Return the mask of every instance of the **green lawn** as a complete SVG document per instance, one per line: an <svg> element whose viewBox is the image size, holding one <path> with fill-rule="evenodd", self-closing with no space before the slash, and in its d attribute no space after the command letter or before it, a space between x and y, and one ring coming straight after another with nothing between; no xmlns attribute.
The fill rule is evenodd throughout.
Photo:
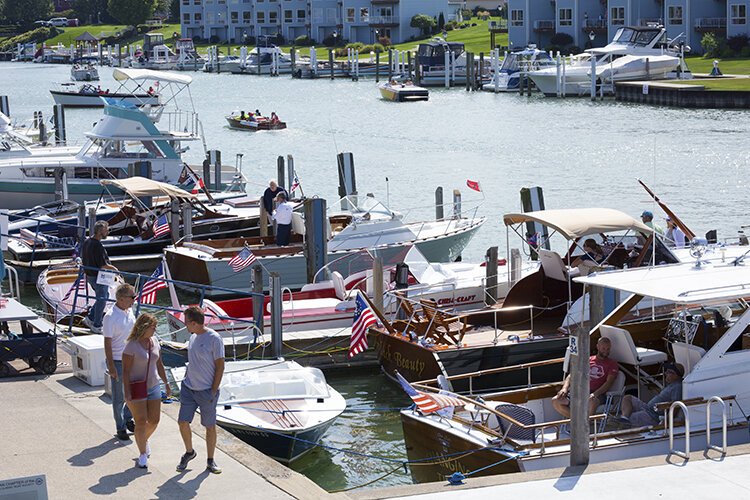
<svg viewBox="0 0 750 500"><path fill-rule="evenodd" d="M69 27L63 28L63 33L45 41L49 45L54 45L61 43L67 46L73 43L75 38L87 31L97 37L113 36L116 33L123 30L127 26L121 25L85 25L87 26ZM170 39L173 32L180 32L180 24L164 24L163 26L154 28L148 32L163 33L166 39ZM123 45L130 43L142 43L142 34L119 42Z"/></svg>
<svg viewBox="0 0 750 500"><path fill-rule="evenodd" d="M697 56L686 57L686 62L688 66L693 73L710 73L713 67L713 60L719 60L719 67L723 74L727 74L750 75L750 59L738 58L723 59L705 58Z"/></svg>
<svg viewBox="0 0 750 500"><path fill-rule="evenodd" d="M706 90L727 91L750 91L750 78L714 78L710 79L697 79L681 81L679 83L691 85L703 85Z"/></svg>

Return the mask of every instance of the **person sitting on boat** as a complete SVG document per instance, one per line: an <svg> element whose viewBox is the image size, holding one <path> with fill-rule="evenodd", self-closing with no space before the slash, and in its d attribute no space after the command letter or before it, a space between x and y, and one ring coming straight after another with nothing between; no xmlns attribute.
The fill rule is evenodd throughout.
<svg viewBox="0 0 750 500"><path fill-rule="evenodd" d="M660 235L664 235L663 229L659 226L654 224L653 219L653 213L647 210L642 212L641 217L642 222L647 226L654 230L654 231Z"/></svg>
<svg viewBox="0 0 750 500"><path fill-rule="evenodd" d="M154 90L152 86L151 85L148 89L147 93L150 95L153 95L154 94Z"/></svg>
<svg viewBox="0 0 750 500"><path fill-rule="evenodd" d="M664 363L663 368L666 384L664 388L655 396L646 403L638 398L628 394L624 396L622 403L621 415L616 419L622 423L634 427L650 426L659 424L659 414L657 411L656 406L660 403L677 401L682 399L682 378L684 375L684 369L683 365L676 363Z"/></svg>
<svg viewBox="0 0 750 500"><path fill-rule="evenodd" d="M244 110L242 110L239 119L242 120L246 120L246 118L247 118Z"/></svg>
<svg viewBox="0 0 750 500"><path fill-rule="evenodd" d="M666 217L667 229L665 236L667 246L678 248L684 248L686 245L686 238L685 234L676 224L670 217Z"/></svg>
<svg viewBox="0 0 750 500"><path fill-rule="evenodd" d="M279 122L280 121L276 113L274 112L272 112L270 116L271 123L275 124Z"/></svg>
<svg viewBox="0 0 750 500"><path fill-rule="evenodd" d="M287 200L287 196L285 192L281 192L276 196L277 205L276 209L273 213L273 218L277 225L276 242L279 247L288 246L290 241L292 222L292 213L293 209L291 204Z"/></svg>
<svg viewBox="0 0 750 500"><path fill-rule="evenodd" d="M589 405L589 415L593 415L597 407L605 402L606 394L616 379L619 369L617 362L609 358L611 347L611 340L602 336L596 344L597 354L590 357L589 364L590 368L589 379L589 385L590 393L588 401ZM565 378L561 390L552 398L552 404L555 410L566 418L570 418L570 390L571 376L569 375Z"/></svg>
<svg viewBox="0 0 750 500"><path fill-rule="evenodd" d="M396 86L397 84L396 80L393 78L391 78L388 83L389 86Z"/></svg>
<svg viewBox="0 0 750 500"><path fill-rule="evenodd" d="M258 117L262 116L258 108L257 110L256 108L255 112L255 116L259 116Z"/></svg>
<svg viewBox="0 0 750 500"><path fill-rule="evenodd" d="M587 276L591 271L605 260L604 252L601 246L593 238L589 238L584 241L583 247L584 253L576 257L572 264L574 267L578 267L581 276Z"/></svg>
<svg viewBox="0 0 750 500"><path fill-rule="evenodd" d="M100 86L96 86L98 87L96 89L97 93L102 94L103 92Z"/></svg>

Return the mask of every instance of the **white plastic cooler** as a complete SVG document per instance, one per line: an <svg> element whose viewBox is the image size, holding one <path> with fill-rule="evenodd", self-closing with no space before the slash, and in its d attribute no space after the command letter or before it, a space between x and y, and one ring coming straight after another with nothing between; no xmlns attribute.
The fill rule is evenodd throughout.
<svg viewBox="0 0 750 500"><path fill-rule="evenodd" d="M92 386L100 386L104 385L106 365L106 361L104 347L104 336L94 334L83 336L75 337L68 339L71 351L71 355L74 375L88 384Z"/></svg>

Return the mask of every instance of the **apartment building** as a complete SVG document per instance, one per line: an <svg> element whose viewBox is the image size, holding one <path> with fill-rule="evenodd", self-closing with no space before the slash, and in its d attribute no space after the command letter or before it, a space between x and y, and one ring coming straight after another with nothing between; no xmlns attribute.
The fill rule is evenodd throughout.
<svg viewBox="0 0 750 500"><path fill-rule="evenodd" d="M182 36L216 40L222 42L242 43L246 36L270 35L281 33L286 41L291 41L300 36L307 35L318 43L330 36L340 36L351 42L375 43L379 37L388 36L393 43L400 43L419 34L419 30L410 27L411 18L417 14L427 14L436 17L442 12L446 20L455 18L455 8L448 6L448 0L181 0Z"/></svg>
<svg viewBox="0 0 750 500"><path fill-rule="evenodd" d="M654 22L665 26L669 39L681 37L695 54L703 52L700 43L703 34L710 32L723 39L738 35L750 35L748 16L750 9L750 0L608 0L604 2L597 0L508 0L509 22L509 36L511 47L523 47L532 42L541 47L550 46L550 38L556 33L568 33L574 38L574 45L584 48L590 40L592 46L603 46L609 42L620 27L630 25L646 25Z"/></svg>

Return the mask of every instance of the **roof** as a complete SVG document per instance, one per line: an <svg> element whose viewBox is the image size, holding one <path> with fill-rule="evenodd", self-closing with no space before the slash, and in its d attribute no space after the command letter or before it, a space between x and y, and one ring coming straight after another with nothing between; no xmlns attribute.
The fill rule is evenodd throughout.
<svg viewBox="0 0 750 500"><path fill-rule="evenodd" d="M651 233L652 229L628 215L618 210L606 208L586 208L582 209L568 209L546 210L523 213L513 213L504 215L503 220L506 226L528 222L537 222L554 229L570 240L597 233L602 233L625 230L634 230L645 233Z"/></svg>
<svg viewBox="0 0 750 500"><path fill-rule="evenodd" d="M713 300L732 300L750 295L750 266L726 264L715 265L703 264L699 269L692 262L682 264L666 265L591 274L585 277L574 278L574 281L588 285L595 285L648 297L652 297L680 304L702 303Z"/></svg>
<svg viewBox="0 0 750 500"><path fill-rule="evenodd" d="M166 183L156 181L142 177L131 177L131 178L115 180L111 179L101 180L100 183L104 186L114 186L126 192L132 197L165 195L171 198L188 199L195 199L196 196L184 190Z"/></svg>
<svg viewBox="0 0 750 500"><path fill-rule="evenodd" d="M182 74L144 69L120 68L113 69L113 77L118 81L132 80L137 81L145 81L152 80L187 85L192 82L192 77Z"/></svg>
<svg viewBox="0 0 750 500"><path fill-rule="evenodd" d="M86 31L79 35L80 36L74 38L75 41L99 42L98 38L91 34L87 31Z"/></svg>

